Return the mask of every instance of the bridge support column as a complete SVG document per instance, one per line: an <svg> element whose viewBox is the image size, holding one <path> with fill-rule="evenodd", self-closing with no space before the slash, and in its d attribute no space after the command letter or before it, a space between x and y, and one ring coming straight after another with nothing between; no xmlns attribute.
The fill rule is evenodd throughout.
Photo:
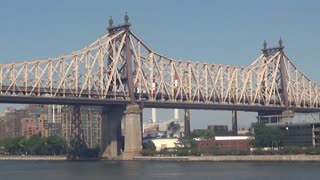
<svg viewBox="0 0 320 180"><path fill-rule="evenodd" d="M233 110L232 113L232 134L236 136L238 135L238 130L237 115L237 111Z"/></svg>
<svg viewBox="0 0 320 180"><path fill-rule="evenodd" d="M81 112L80 107L79 105L76 105L72 106L72 116L71 123L70 142L70 147L68 151L67 158L70 160L77 160L82 158L81 155L81 149L87 148L86 147L86 143L85 145L83 130L81 118Z"/></svg>
<svg viewBox="0 0 320 180"><path fill-rule="evenodd" d="M133 159L134 156L141 155L142 136L141 131L142 133L141 126L141 112L140 107L136 104L129 104L126 109L125 114L124 129L125 127L125 144L123 156L123 159L128 160Z"/></svg>
<svg viewBox="0 0 320 180"><path fill-rule="evenodd" d="M185 109L184 118L184 136L187 137L191 137L190 124L190 109Z"/></svg>
<svg viewBox="0 0 320 180"><path fill-rule="evenodd" d="M121 122L124 117L124 106L118 106L114 107L106 106L107 107L103 107L102 116L102 140L101 138L102 146L102 153L101 157L104 159L115 159L119 157L122 143L121 142Z"/></svg>

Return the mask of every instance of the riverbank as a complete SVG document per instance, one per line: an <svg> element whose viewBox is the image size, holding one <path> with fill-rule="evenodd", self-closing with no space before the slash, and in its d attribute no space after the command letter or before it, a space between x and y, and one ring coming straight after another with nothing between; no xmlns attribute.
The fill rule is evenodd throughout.
<svg viewBox="0 0 320 180"><path fill-rule="evenodd" d="M202 161L225 162L251 162L249 161L256 162L291 162L289 161L296 162L320 162L320 155L252 155L248 156L190 156L174 157L144 156L137 156L133 158L133 161L191 161L189 162L196 161ZM34 160L53 161L63 161L68 159L64 156L0 156L0 160L31 160L36 161ZM118 160L122 161L120 160L122 159L117 159Z"/></svg>
<svg viewBox="0 0 320 180"><path fill-rule="evenodd" d="M66 160L68 159L64 156L0 156L0 160L36 160L53 161L57 161Z"/></svg>
<svg viewBox="0 0 320 180"><path fill-rule="evenodd" d="M295 162L320 162L320 155L250 155L248 156L196 156L174 157L152 157L144 156L134 157L133 160L142 161L205 161L224 162L240 162L257 161L284 162L292 161Z"/></svg>

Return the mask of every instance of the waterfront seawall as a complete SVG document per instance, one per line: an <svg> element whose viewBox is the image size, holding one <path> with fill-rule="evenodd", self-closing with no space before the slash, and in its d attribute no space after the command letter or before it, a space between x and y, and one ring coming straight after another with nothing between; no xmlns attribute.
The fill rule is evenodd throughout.
<svg viewBox="0 0 320 180"><path fill-rule="evenodd" d="M144 156L134 157L133 161L134 160L149 161L210 161L221 162L225 161L225 162L229 161L233 162L237 161L241 162L252 161L272 161L281 162L281 161L285 162L289 161L314 162L320 162L320 155L254 155L250 156L195 156L175 157L150 157Z"/></svg>
<svg viewBox="0 0 320 180"><path fill-rule="evenodd" d="M53 161L53 160L58 161L62 160L66 160L68 159L64 156L0 156L0 160L38 160Z"/></svg>
<svg viewBox="0 0 320 180"><path fill-rule="evenodd" d="M192 156L170 157L163 157L155 156L157 157L145 156L137 156L133 158L133 160L140 161L191 161L189 162L196 161L201 161L224 162L242 162L257 161L273 162L271 161L278 162L286 162L290 161L297 162L320 162L320 155L254 155L250 156ZM31 160L58 161L63 161L68 159L64 156L0 156L0 160Z"/></svg>

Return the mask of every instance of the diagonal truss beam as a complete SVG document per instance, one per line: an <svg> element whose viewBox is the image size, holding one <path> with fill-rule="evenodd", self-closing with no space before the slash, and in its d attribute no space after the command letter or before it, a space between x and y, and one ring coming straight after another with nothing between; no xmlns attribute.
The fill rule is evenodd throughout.
<svg viewBox="0 0 320 180"><path fill-rule="evenodd" d="M282 50L273 49L272 53L263 53L251 64L243 67L195 62L171 59L152 50L136 35L129 30L124 28L105 35L83 49L58 57L12 64L0 64L0 96L21 96L25 97L40 96L55 98L86 98L94 100L110 99L133 102L138 101L152 101L176 103L174 102L191 102L208 104L262 106L268 107L273 106L292 108L298 107L313 108L319 108L320 100L320 89L318 84L310 79L295 66Z"/></svg>

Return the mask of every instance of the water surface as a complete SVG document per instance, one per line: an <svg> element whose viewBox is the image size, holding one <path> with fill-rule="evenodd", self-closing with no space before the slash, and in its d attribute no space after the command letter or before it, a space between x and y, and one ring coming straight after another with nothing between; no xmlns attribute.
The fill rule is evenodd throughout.
<svg viewBox="0 0 320 180"><path fill-rule="evenodd" d="M198 180L203 179L231 180L235 179L240 180L255 180L259 179L264 180L302 180L300 179L316 180L320 180L320 163L307 163L283 162L279 163L273 162L189 162L173 162L125 161L103 161L81 162L55 161L0 161L0 180L35 180L39 179L44 180L100 180L104 179L123 180L128 179L132 180L136 179L143 180L157 179L168 180Z"/></svg>

